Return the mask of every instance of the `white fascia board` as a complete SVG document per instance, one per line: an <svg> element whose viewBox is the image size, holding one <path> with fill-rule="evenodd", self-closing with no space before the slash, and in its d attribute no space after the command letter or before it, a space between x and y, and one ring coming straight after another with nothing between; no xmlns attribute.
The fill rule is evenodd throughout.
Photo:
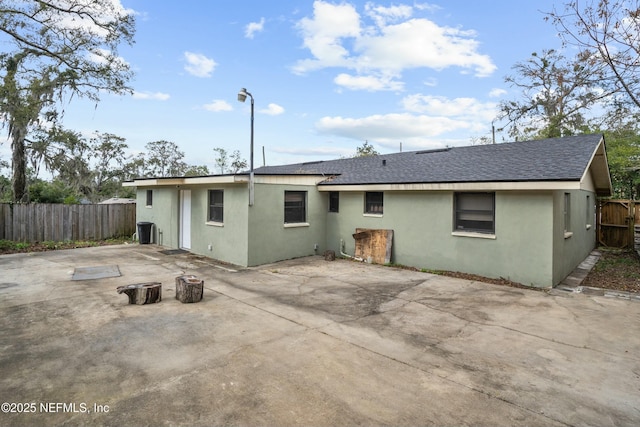
<svg viewBox="0 0 640 427"><path fill-rule="evenodd" d="M122 185L126 187L145 187L187 185L231 184L247 184L250 180L249 175L227 175L223 176L189 177L167 178L158 178L140 179L123 183ZM257 184L276 184L299 185L314 186L326 179L326 176L318 175L254 175L254 182Z"/></svg>
<svg viewBox="0 0 640 427"><path fill-rule="evenodd" d="M256 184L275 184L298 185L314 186L328 178L326 176L318 175L256 175L254 178ZM246 177L247 181L248 177Z"/></svg>
<svg viewBox="0 0 640 427"><path fill-rule="evenodd" d="M249 181L247 177L232 175L226 175L224 176L185 177L167 178L160 178L138 179L122 183L122 186L127 187L143 187L188 185L211 184L230 184Z"/></svg>
<svg viewBox="0 0 640 427"><path fill-rule="evenodd" d="M387 184L347 185L319 185L318 189L323 192L336 191L352 192L373 191L524 191L557 190L577 190L581 188L580 181L529 181L527 182L481 182L459 183L421 183Z"/></svg>
<svg viewBox="0 0 640 427"><path fill-rule="evenodd" d="M583 189L586 189L597 192L606 188L609 195L613 193L613 189L608 166L608 161L606 153L604 137L603 137L594 151L581 179L581 181L584 185ZM589 182L590 180L595 188L588 188Z"/></svg>

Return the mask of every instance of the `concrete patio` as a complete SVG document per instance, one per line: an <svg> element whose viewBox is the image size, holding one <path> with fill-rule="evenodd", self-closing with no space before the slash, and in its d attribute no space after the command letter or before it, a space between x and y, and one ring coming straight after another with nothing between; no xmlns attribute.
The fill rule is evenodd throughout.
<svg viewBox="0 0 640 427"><path fill-rule="evenodd" d="M213 425L355 425L628 426L640 424L640 302L605 296L517 289L356 262L309 257L248 269L238 269L188 254L163 255L156 245L121 245L38 253L0 256L0 400L3 404L0 425L208 426ZM152 305L129 305L126 296L115 293L118 286L149 281L162 282L162 302ZM175 276L192 274L205 281L203 301L185 305L175 299ZM103 266L110 276L72 281L75 270Z"/></svg>

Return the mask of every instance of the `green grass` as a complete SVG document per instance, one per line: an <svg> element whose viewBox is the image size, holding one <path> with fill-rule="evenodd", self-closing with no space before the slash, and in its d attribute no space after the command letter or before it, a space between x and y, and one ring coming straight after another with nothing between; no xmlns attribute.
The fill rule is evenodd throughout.
<svg viewBox="0 0 640 427"><path fill-rule="evenodd" d="M0 240L0 254L38 252L65 249L79 248L100 246L122 244L131 240L127 237L120 238L112 238L103 240L69 241L58 242L54 241L35 242L31 243L23 242L17 242L6 240Z"/></svg>
<svg viewBox="0 0 640 427"><path fill-rule="evenodd" d="M594 266L595 271L614 271L622 268L625 269L639 265L638 264L638 260L634 253L630 251L616 250L601 250L605 256L601 257L597 264Z"/></svg>
<svg viewBox="0 0 640 427"><path fill-rule="evenodd" d="M7 240L0 240L0 251L5 251L9 252L13 251L17 251L21 252L28 248L30 245L29 243L21 242L15 242Z"/></svg>

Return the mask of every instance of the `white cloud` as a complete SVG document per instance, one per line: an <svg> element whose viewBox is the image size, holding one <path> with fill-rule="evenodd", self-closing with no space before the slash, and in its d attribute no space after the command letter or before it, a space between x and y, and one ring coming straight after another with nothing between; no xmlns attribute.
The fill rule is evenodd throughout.
<svg viewBox="0 0 640 427"><path fill-rule="evenodd" d="M507 91L503 89L498 88L494 88L489 92L489 96L493 98L497 98L507 94Z"/></svg>
<svg viewBox="0 0 640 427"><path fill-rule="evenodd" d="M210 77L216 66L217 65L215 61L203 55L186 51L188 52L184 52L184 57L187 62L187 65L185 65L185 70L192 75L199 77Z"/></svg>
<svg viewBox="0 0 640 427"><path fill-rule="evenodd" d="M84 1L64 2L73 4L62 4L61 6L75 12L74 14L62 13L53 7L39 11L47 18L41 18L43 22L47 22L48 27L54 27L58 26L65 29L78 30L104 38L108 36L109 31L104 27L115 18L125 17L129 15L134 15L137 13L132 9L128 9L124 8L119 0L113 0L105 2Z"/></svg>
<svg viewBox="0 0 640 427"><path fill-rule="evenodd" d="M396 22L404 18L409 18L413 13L413 9L410 5L389 6L391 7L378 6L372 3L367 3L365 6L365 13L373 19L378 27L383 27L389 22Z"/></svg>
<svg viewBox="0 0 640 427"><path fill-rule="evenodd" d="M266 109L262 109L258 112L269 115L279 115L284 113L285 109L282 107L276 104L272 103L270 103Z"/></svg>
<svg viewBox="0 0 640 427"><path fill-rule="evenodd" d="M262 17L259 22L253 22L246 25L245 30L245 37L251 39L253 39L256 32L262 32L264 28L265 19Z"/></svg>
<svg viewBox="0 0 640 427"><path fill-rule="evenodd" d="M157 100L164 101L170 99L170 95L165 93L157 92L154 93L150 92L140 92L134 91L133 96L134 99L145 100Z"/></svg>
<svg viewBox="0 0 640 427"><path fill-rule="evenodd" d="M491 121L495 118L497 103L483 102L473 98L450 98L418 94L405 97L401 103L406 112L371 116L359 118L335 117L324 117L315 124L318 133L354 139L360 141L369 140L394 150L398 150L398 143L402 142L406 148L415 147L441 147L445 145L464 145L469 143L468 139L450 137L456 135L483 134L489 130Z"/></svg>
<svg viewBox="0 0 640 427"><path fill-rule="evenodd" d="M423 82L424 85L430 87L434 87L438 85L438 81L437 79L432 77L433 78L428 78L424 81Z"/></svg>
<svg viewBox="0 0 640 427"><path fill-rule="evenodd" d="M408 68L429 68L440 70L454 66L460 67L464 70L473 69L478 77L490 75L497 69L488 56L477 53L478 43L473 37L475 33L471 31L466 31L455 28L441 27L432 21L425 19L412 19L401 23L392 25L381 28L379 33L362 37L355 41L356 50L363 53L360 57L360 62L365 61L366 65L370 67L399 72Z"/></svg>
<svg viewBox="0 0 640 427"><path fill-rule="evenodd" d="M333 81L338 85L353 90L358 90L379 91L383 90L396 91L402 91L405 86L402 82L394 80L390 77L377 77L372 75L366 76L354 76L344 73L340 73Z"/></svg>
<svg viewBox="0 0 640 427"><path fill-rule="evenodd" d="M415 68L426 68L441 70L451 67L459 67L463 73L472 72L479 77L490 76L496 69L491 58L478 52L479 44L474 31L439 25L429 19L412 16L417 11L433 11L433 7L427 4L383 7L368 3L365 7L364 16L360 15L353 5L347 3L333 4L320 0L315 0L313 17L305 17L297 23L305 47L309 49L312 57L298 61L292 68L293 72L300 74L327 67L341 67L353 70L365 77L373 75L387 75L399 77L404 70ZM369 85L364 85L365 90L371 90ZM368 18L369 25L362 19ZM381 90L389 90L384 85Z"/></svg>
<svg viewBox="0 0 640 427"><path fill-rule="evenodd" d="M446 132L470 128L470 124L465 121L443 117L435 117L424 115L415 115L407 113L395 114L375 115L362 118L323 117L316 124L316 128L320 133L331 134L361 140L384 141L401 141L407 138L418 137L431 137L440 135Z"/></svg>
<svg viewBox="0 0 640 427"><path fill-rule="evenodd" d="M491 121L495 116L497 112L497 104L492 102L483 103L474 98L460 98L450 99L445 97L416 94L405 97L401 102L403 107L406 111L416 113L423 113L438 116L465 118L469 120L484 121Z"/></svg>
<svg viewBox="0 0 640 427"><path fill-rule="evenodd" d="M342 38L355 38L360 36L360 18L354 7L348 4L333 5L322 1L315 1L314 6L314 15L312 19L304 18L297 23L297 27L303 35L303 45L310 50L315 59L302 60L292 69L297 73L303 73L315 69L333 66L347 66L349 51L341 45Z"/></svg>
<svg viewBox="0 0 640 427"><path fill-rule="evenodd" d="M98 64L102 65L113 64L119 67L128 67L129 65L123 57L119 56L113 56L110 51L101 48L97 48L92 51L88 52L87 55L88 59Z"/></svg>
<svg viewBox="0 0 640 427"><path fill-rule="evenodd" d="M232 111L233 107L227 102L223 100L214 100L210 103L204 105L203 108L208 111L216 112L223 111Z"/></svg>
<svg viewBox="0 0 640 427"><path fill-rule="evenodd" d="M442 7L434 4L424 3L415 3L414 5L416 9L420 10L424 10L432 12L434 12L442 9Z"/></svg>
<svg viewBox="0 0 640 427"><path fill-rule="evenodd" d="M276 147L271 149L271 151L282 154L288 154L308 156L321 156L326 158L350 155L354 154L355 151L347 148L319 146L320 147L293 147L295 148L287 147Z"/></svg>

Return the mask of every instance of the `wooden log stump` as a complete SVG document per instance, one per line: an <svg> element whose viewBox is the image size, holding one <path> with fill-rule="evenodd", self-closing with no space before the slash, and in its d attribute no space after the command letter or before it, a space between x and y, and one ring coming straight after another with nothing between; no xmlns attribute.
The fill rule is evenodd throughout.
<svg viewBox="0 0 640 427"><path fill-rule="evenodd" d="M185 275L176 277L176 299L183 303L195 303L201 301L203 297L203 289L204 281L199 279L193 275Z"/></svg>
<svg viewBox="0 0 640 427"><path fill-rule="evenodd" d="M135 304L139 305L156 303L161 301L162 290L160 282L147 282L143 283L120 286L116 289L118 294L125 293L129 298L129 304Z"/></svg>

